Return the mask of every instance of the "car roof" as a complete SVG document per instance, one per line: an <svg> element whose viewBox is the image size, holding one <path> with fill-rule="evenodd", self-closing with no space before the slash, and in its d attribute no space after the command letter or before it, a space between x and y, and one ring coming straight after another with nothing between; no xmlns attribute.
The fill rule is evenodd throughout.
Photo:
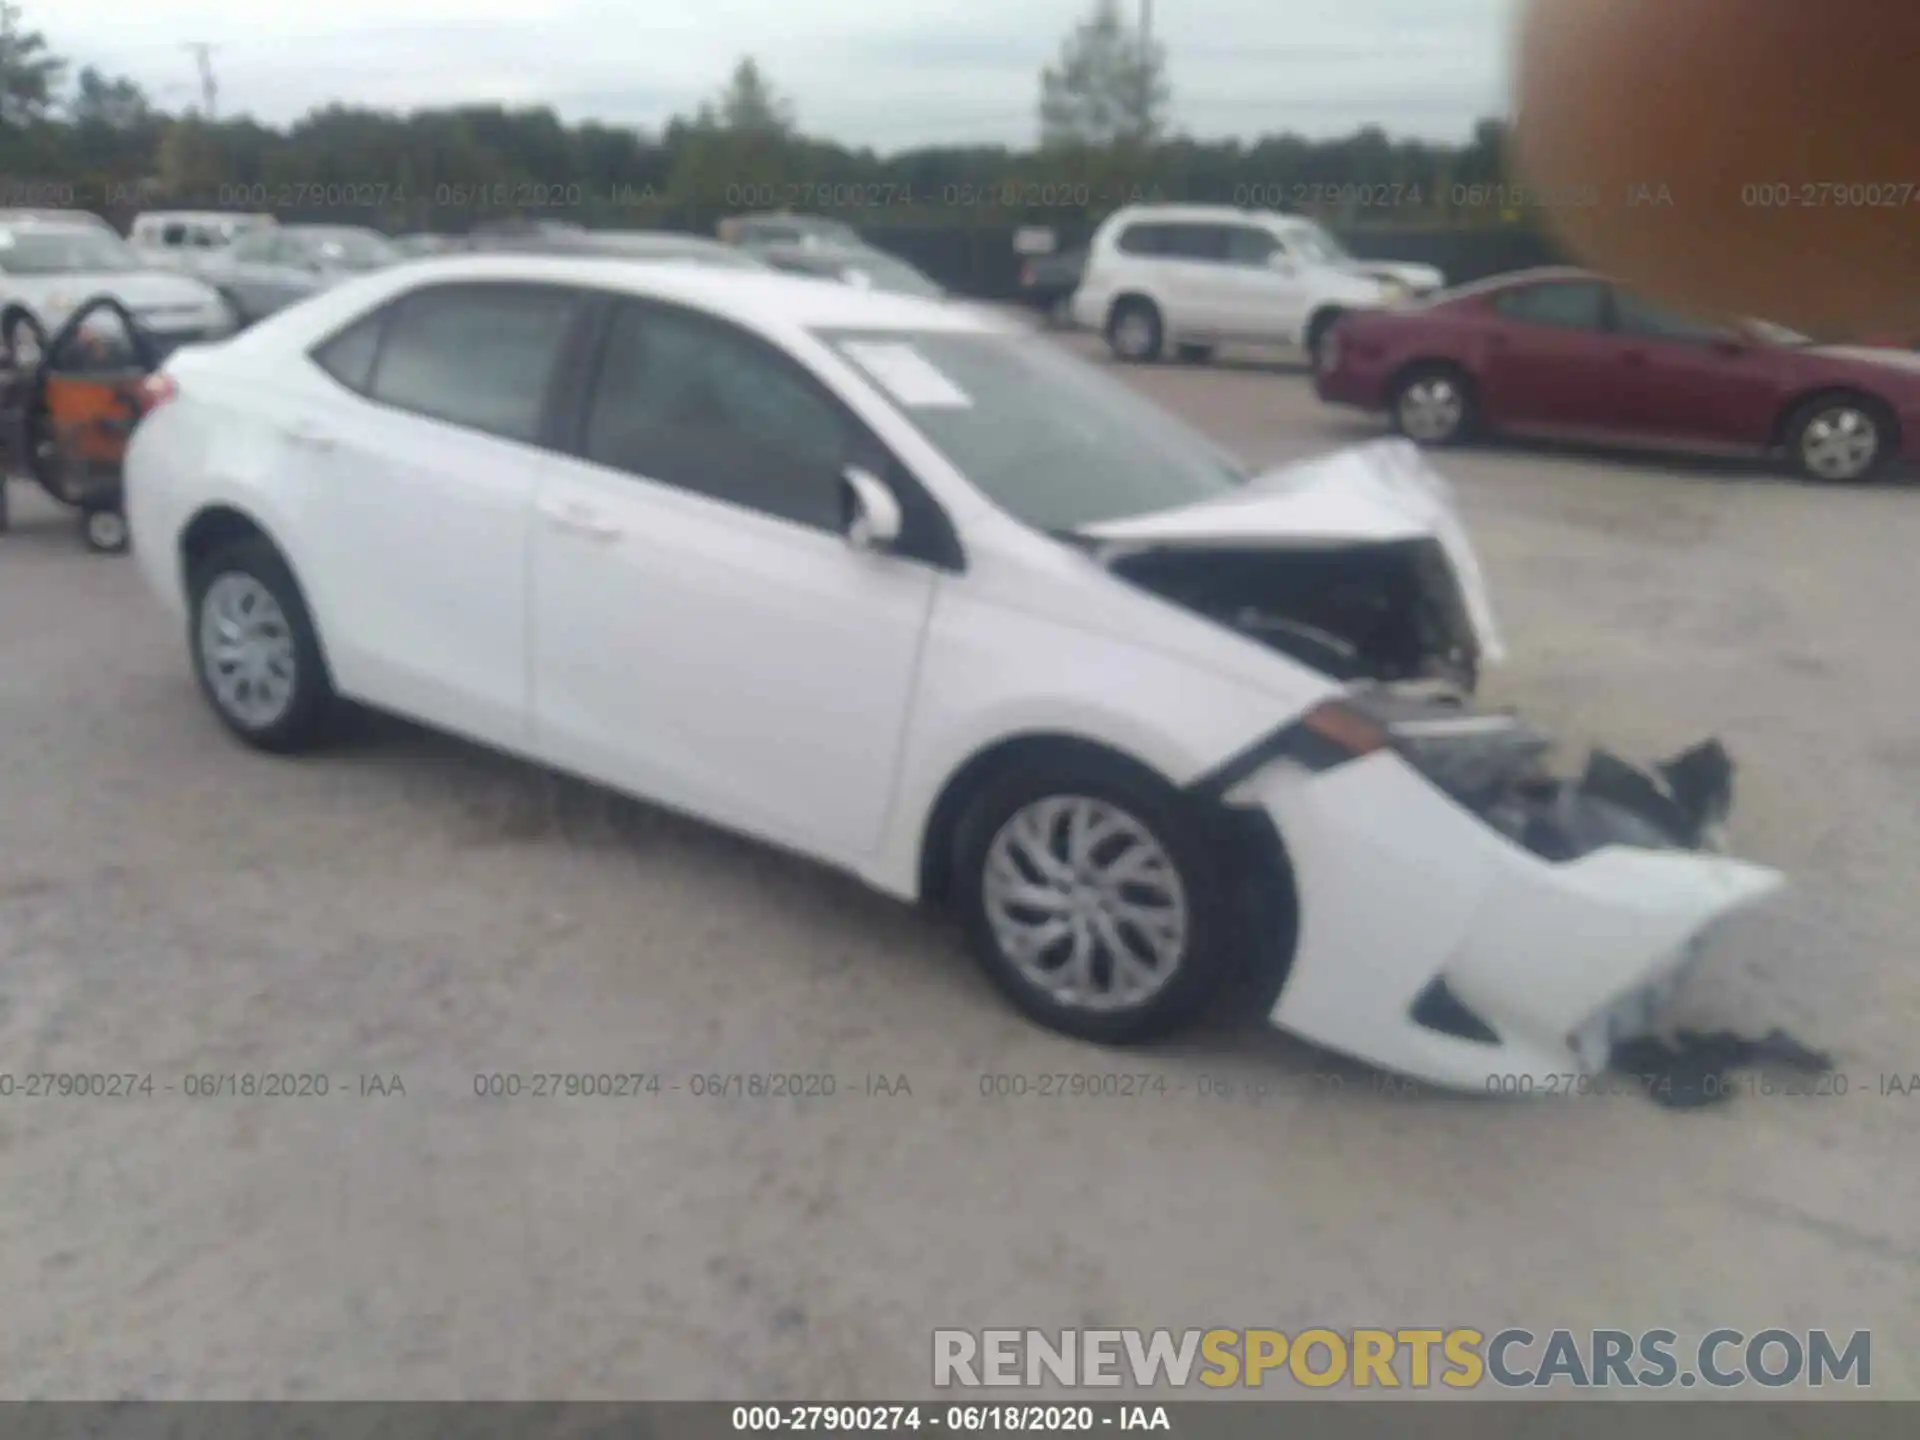
<svg viewBox="0 0 1920 1440"><path fill-rule="evenodd" d="M0 231L23 234L80 235L97 237L102 233L99 227L78 222L64 221L55 222L30 219L20 220L0 216Z"/></svg>
<svg viewBox="0 0 1920 1440"><path fill-rule="evenodd" d="M752 328L877 330L1001 333L1003 328L983 313L926 298L840 285L822 285L812 278L765 272L716 268L696 261L638 264L611 257L568 255L483 254L429 258L407 266L408 288L425 281L524 281L583 286L642 297L685 301Z"/></svg>
<svg viewBox="0 0 1920 1440"><path fill-rule="evenodd" d="M1252 224L1259 225L1288 224L1302 226L1312 223L1309 217L1285 212L1199 204L1126 205L1108 217L1107 224L1124 223Z"/></svg>

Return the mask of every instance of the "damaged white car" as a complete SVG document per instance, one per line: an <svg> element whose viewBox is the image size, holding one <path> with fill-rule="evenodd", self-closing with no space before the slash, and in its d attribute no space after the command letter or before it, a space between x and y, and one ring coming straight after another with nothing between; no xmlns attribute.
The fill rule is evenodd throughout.
<svg viewBox="0 0 1920 1440"><path fill-rule="evenodd" d="M1500 651L1485 586L1442 482L1397 441L1252 478L1202 438L1043 340L969 310L780 277L592 259L495 256L426 261L350 282L227 343L179 353L159 377L127 462L133 553L182 626L203 693L242 740L275 751L314 743L336 698L384 708L811 855L897 896L952 904L991 976L1028 1015L1071 1035L1122 1043L1167 1030L1252 967L1274 1024L1392 1071L1479 1092L1492 1076L1596 1071L1635 1033L1718 920L1766 896L1781 877L1715 852L1731 768L1715 746L1647 771L1598 755L1581 778L1557 781L1539 768L1543 742L1513 717L1478 713L1469 700L1480 666Z"/></svg>

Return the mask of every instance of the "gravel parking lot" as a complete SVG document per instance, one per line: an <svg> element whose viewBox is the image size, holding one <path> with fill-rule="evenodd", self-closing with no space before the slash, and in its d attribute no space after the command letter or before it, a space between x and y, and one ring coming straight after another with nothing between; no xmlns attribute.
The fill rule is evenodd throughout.
<svg viewBox="0 0 1920 1440"><path fill-rule="evenodd" d="M0 1098L0 1393L10 1398L904 1398L926 1393L936 1325L1347 1326L1873 1328L1875 1393L1920 1397L1920 1096L1883 1095L1883 1076L1919 1073L1920 672L1912 633L1920 496L1911 486L1823 492L1746 467L1526 449L1448 455L1514 654L1491 687L1566 736L1652 757L1719 733L1740 762L1737 846L1794 879L1783 902L1729 934L1686 1004L1708 1024L1787 1029L1839 1055L1846 1096L1751 1095L1709 1112L1667 1113L1637 1098L1513 1101L1388 1093L1369 1072L1229 1019L1173 1045L1119 1057L1037 1031L1002 1006L945 928L829 872L395 723L376 722L325 757L273 762L228 741L192 688L182 639L146 599L131 563L83 553L68 518L16 486L17 529L0 546L0 1071L151 1075L156 1093L125 1098ZM1377 432L1318 404L1298 371L1232 363L1126 371L1126 380L1257 460L1300 458ZM834 1098L479 1098L474 1077L507 1072L833 1075ZM981 1076L1110 1070L1162 1075L1166 1093L1131 1099L984 1098ZM188 1098L186 1076L266 1072L329 1077L327 1096Z"/></svg>

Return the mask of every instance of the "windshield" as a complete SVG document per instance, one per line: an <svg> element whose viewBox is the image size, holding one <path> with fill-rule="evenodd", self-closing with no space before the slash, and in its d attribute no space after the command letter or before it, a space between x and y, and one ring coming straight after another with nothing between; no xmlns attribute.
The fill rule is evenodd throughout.
<svg viewBox="0 0 1920 1440"><path fill-rule="evenodd" d="M942 288L908 264L885 256L868 254L847 258L838 271L841 278L855 284L866 283L879 290L937 299L945 294Z"/></svg>
<svg viewBox="0 0 1920 1440"><path fill-rule="evenodd" d="M40 275L79 272L120 272L144 268L144 263L128 245L116 235L91 228L55 229L21 229L0 230L0 272L17 275Z"/></svg>
<svg viewBox="0 0 1920 1440"><path fill-rule="evenodd" d="M399 255L390 241L376 232L347 228L303 231L299 233L299 242L304 253L328 264L347 269L373 269L392 263Z"/></svg>
<svg viewBox="0 0 1920 1440"><path fill-rule="evenodd" d="M1289 226L1281 235L1289 250L1310 261L1326 264L1344 264L1351 258L1342 245L1328 232L1320 226L1308 223Z"/></svg>
<svg viewBox="0 0 1920 1440"><path fill-rule="evenodd" d="M1037 336L928 331L859 332L832 329L818 333L897 405L904 416L989 499L1027 524L1051 533L1202 501L1245 484L1246 473L1207 440L1117 382Z"/></svg>
<svg viewBox="0 0 1920 1440"><path fill-rule="evenodd" d="M1809 337L1787 328L1764 321L1750 319L1744 322L1747 329L1766 343L1785 347L1804 346L1814 343Z"/></svg>

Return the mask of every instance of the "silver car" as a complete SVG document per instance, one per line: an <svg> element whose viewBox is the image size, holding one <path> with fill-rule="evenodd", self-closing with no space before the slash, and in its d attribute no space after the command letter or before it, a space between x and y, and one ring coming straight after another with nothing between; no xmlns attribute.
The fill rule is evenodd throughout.
<svg viewBox="0 0 1920 1440"><path fill-rule="evenodd" d="M92 225L21 222L0 226L0 338L18 363L33 363L46 340L84 303L100 295L113 296L129 309L162 354L184 344L221 338L233 330L233 318L217 293L196 278L154 266L117 235Z"/></svg>
<svg viewBox="0 0 1920 1440"><path fill-rule="evenodd" d="M384 268L405 258L383 234L361 227L283 225L244 235L206 260L199 273L221 293L243 323L251 323L352 276Z"/></svg>

